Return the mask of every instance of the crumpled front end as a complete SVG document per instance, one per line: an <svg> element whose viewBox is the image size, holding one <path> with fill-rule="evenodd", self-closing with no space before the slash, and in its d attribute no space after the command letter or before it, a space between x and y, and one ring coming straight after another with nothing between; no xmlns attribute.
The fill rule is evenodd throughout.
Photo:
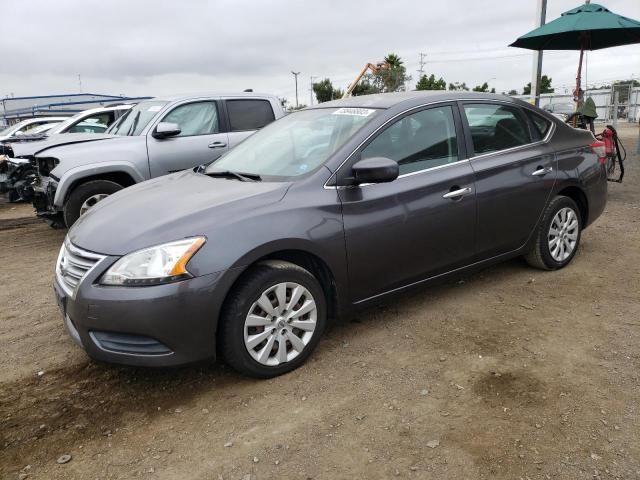
<svg viewBox="0 0 640 480"><path fill-rule="evenodd" d="M7 194L8 198L10 202L31 201L33 196L32 184L37 176L35 168L28 159L10 158L0 154L0 194Z"/></svg>
<svg viewBox="0 0 640 480"><path fill-rule="evenodd" d="M58 186L58 182L56 178L45 176L37 176L32 185L33 191L33 204L38 216L48 221L56 223L60 221L60 217L61 213L54 204L55 194Z"/></svg>

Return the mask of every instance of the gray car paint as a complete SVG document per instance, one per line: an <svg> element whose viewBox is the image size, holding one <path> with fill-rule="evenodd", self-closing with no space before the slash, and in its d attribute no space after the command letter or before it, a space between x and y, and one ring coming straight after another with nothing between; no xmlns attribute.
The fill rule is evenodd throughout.
<svg viewBox="0 0 640 480"><path fill-rule="evenodd" d="M58 297L79 331L83 346L93 358L139 365L170 365L216 357L215 333L222 304L237 278L259 259L297 252L327 267L326 291L332 294L331 310L336 317L346 316L357 307L387 298L390 294L522 254L530 249L533 233L550 198L559 193L574 195L579 203L585 200L584 227L600 216L606 203L607 188L606 173L589 146L593 139L590 133L572 129L539 110L535 110L554 124L546 140L495 154L475 157L466 140L467 126L461 125L460 162L398 178L393 183L345 187L339 186L359 157L359 149L389 122L408 111L443 102L481 101L496 102L534 109L526 103L501 96L453 92L441 94L415 92L358 97L324 104L316 108L341 106L379 108L384 110L327 160L325 167L293 182L245 182L184 172L153 180L115 194L80 219L68 233L73 245L108 256L84 279L71 299L57 285ZM147 287L108 287L97 284L101 274L122 255L142 248L194 235L205 235L208 240L187 265L194 278L170 284ZM161 357L124 355L99 349L88 334L92 329L148 335L170 347L175 354ZM462 184L473 185L475 194L458 201L444 200L441 195ZM554 173L534 181L529 174L540 165L555 165Z"/></svg>

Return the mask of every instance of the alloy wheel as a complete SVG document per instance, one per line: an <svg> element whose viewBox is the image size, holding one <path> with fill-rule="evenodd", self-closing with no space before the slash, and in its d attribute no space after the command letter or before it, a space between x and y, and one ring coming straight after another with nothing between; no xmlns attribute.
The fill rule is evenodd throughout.
<svg viewBox="0 0 640 480"><path fill-rule="evenodd" d="M567 206L558 211L551 222L548 234L548 244L550 253L553 259L558 262L562 262L569 258L576 248L579 232L579 221L576 212Z"/></svg>
<svg viewBox="0 0 640 480"><path fill-rule="evenodd" d="M101 201L109 196L108 194L95 194L86 199L81 206L80 211L80 216L86 213L90 208L94 206Z"/></svg>
<svg viewBox="0 0 640 480"><path fill-rule="evenodd" d="M251 306L244 322L244 338L245 346L251 357L262 365L271 366L276 366L290 361L297 357L306 347L313 337L317 322L318 309L315 301L308 289L298 283L286 282L274 285L266 289Z"/></svg>

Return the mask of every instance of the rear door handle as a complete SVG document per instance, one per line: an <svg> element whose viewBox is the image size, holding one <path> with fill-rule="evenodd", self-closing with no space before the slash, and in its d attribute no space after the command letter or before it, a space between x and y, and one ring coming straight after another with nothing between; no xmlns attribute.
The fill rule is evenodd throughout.
<svg viewBox="0 0 640 480"><path fill-rule="evenodd" d="M208 145L208 148L223 148L227 146L227 144L223 142L217 141L218 142L214 142Z"/></svg>
<svg viewBox="0 0 640 480"><path fill-rule="evenodd" d="M553 171L553 167L542 167L538 166L536 170L530 175L535 176L544 176Z"/></svg>
<svg viewBox="0 0 640 480"><path fill-rule="evenodd" d="M460 188L449 192L443 195L443 198L450 199L455 199L460 198L468 194L472 191L471 187L463 187L465 188Z"/></svg>

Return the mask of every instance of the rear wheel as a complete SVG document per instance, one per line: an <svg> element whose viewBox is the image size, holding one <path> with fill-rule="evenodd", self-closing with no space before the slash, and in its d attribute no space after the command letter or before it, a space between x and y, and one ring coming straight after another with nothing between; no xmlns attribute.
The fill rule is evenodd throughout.
<svg viewBox="0 0 640 480"><path fill-rule="evenodd" d="M223 310L219 332L219 340L224 361L243 374L261 378L270 378L290 371L301 365L316 347L326 324L326 301L322 287L311 273L297 265L282 261L268 261L255 266L231 293Z"/></svg>
<svg viewBox="0 0 640 480"><path fill-rule="evenodd" d="M115 182L107 180L92 180L77 186L70 194L63 208L63 213L65 224L69 228L76 222L78 218L102 200L123 188L123 186Z"/></svg>
<svg viewBox="0 0 640 480"><path fill-rule="evenodd" d="M530 265L540 269L551 270L562 268L572 260L578 249L581 236L582 222L579 208L573 199L565 196L557 196L551 201L546 210L536 232L535 243L532 250L524 257Z"/></svg>

